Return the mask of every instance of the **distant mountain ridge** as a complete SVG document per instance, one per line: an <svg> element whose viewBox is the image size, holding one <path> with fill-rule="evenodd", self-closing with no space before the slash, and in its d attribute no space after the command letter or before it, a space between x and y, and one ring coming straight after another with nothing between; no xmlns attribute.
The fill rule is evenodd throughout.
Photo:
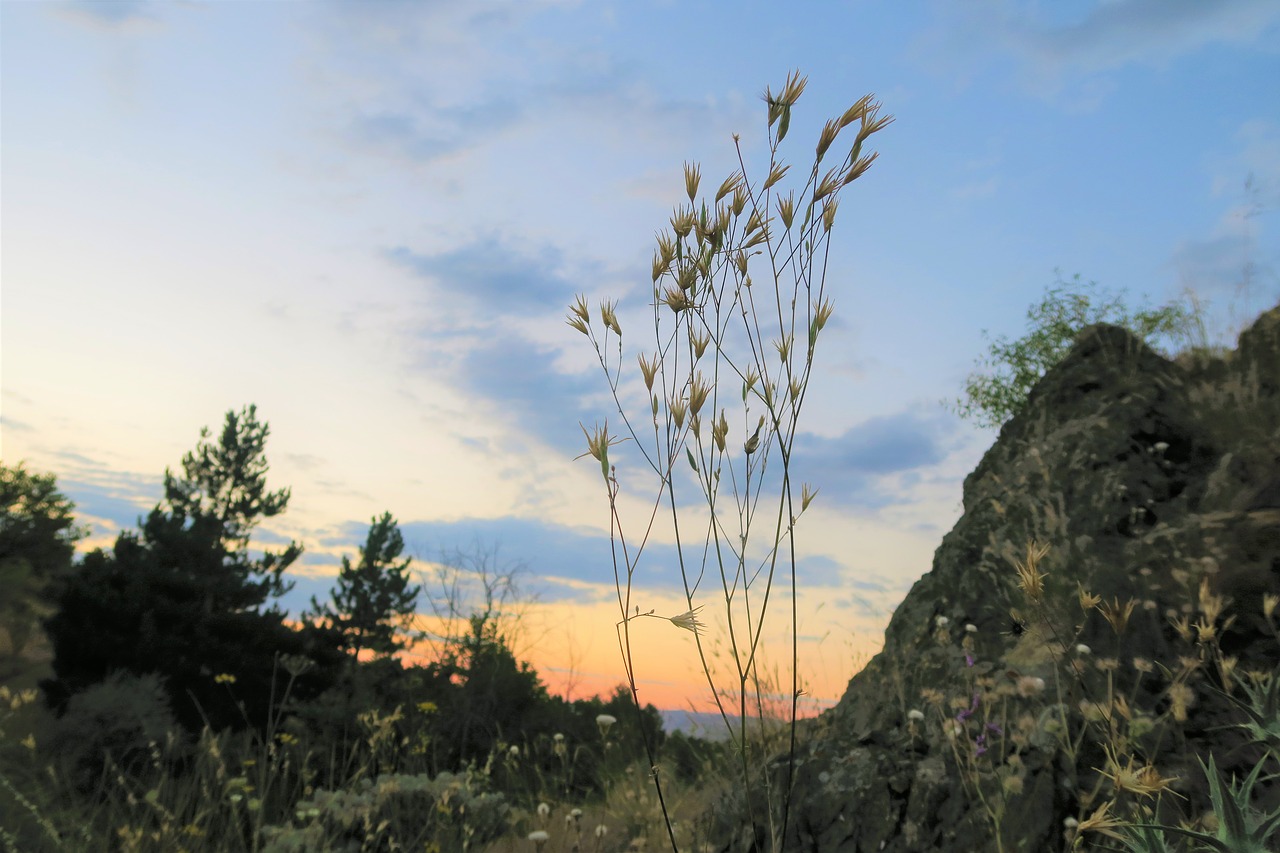
<svg viewBox="0 0 1280 853"><path fill-rule="evenodd" d="M678 731L686 735L714 741L728 739L724 718L717 712L697 712L686 710L660 710L664 731L668 734ZM728 717L730 725L737 725L739 718L732 715Z"/></svg>

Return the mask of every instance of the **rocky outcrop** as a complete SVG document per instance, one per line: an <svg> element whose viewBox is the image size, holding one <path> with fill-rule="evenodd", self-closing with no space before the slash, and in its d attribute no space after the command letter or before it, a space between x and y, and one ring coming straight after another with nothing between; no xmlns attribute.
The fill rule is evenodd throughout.
<svg viewBox="0 0 1280 853"><path fill-rule="evenodd" d="M997 821L1004 851L1068 850L1069 821L1089 815L1111 792L1101 729L1107 717L1139 766L1148 762L1173 781L1161 817L1195 816L1207 810L1204 779L1196 759L1211 754L1226 773L1250 769L1262 753L1232 725L1242 715L1214 689L1234 677L1278 668L1280 642L1263 615L1263 595L1280 594L1280 312L1280 306L1259 317L1230 353L1164 359L1122 328L1099 324L1082 332L1069 355L1036 385L1023 412L1009 422L963 486L964 514L937 549L931 570L917 582L890 620L883 650L850 683L838 706L819 719L798 759L786 849L801 851L995 851ZM1029 606L1014 569L1031 540L1050 546L1040 565L1046 576L1043 608ZM1214 643L1203 643L1193 624L1212 603L1206 594L1226 598ZM1081 589L1113 606L1113 621L1099 608L1081 608ZM1261 788L1262 804L1274 808L1280 795L1275 785ZM1120 633L1114 625L1133 603ZM1102 840L1089 834L1082 850Z"/></svg>

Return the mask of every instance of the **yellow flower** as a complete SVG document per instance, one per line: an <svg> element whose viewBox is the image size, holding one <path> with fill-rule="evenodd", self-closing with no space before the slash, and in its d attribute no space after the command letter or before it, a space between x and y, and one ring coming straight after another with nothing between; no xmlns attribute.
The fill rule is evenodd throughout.
<svg viewBox="0 0 1280 853"><path fill-rule="evenodd" d="M216 684L225 684L232 685L236 683L236 678L234 675L226 673L222 673L215 676L214 680Z"/></svg>
<svg viewBox="0 0 1280 853"><path fill-rule="evenodd" d="M1112 803L1105 803L1088 818L1077 825L1077 831L1081 833L1088 832L1095 832L1122 841L1127 840L1125 836L1115 830L1124 826L1123 822L1112 817L1109 812Z"/></svg>
<svg viewBox="0 0 1280 853"><path fill-rule="evenodd" d="M1123 765L1115 752L1109 747L1105 747L1108 769L1094 768L1112 781L1117 792L1126 791L1145 797L1150 797L1162 791L1177 778L1164 778L1153 766L1145 764L1137 765L1132 756L1127 756Z"/></svg>

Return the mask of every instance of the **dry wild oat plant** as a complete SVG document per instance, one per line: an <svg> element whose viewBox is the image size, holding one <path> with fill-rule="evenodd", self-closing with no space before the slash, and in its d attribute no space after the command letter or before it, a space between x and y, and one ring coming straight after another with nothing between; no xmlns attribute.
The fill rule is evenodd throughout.
<svg viewBox="0 0 1280 853"><path fill-rule="evenodd" d="M673 211L668 229L658 235L652 264L651 349L625 353L617 302L605 299L593 315L583 295L572 305L566 322L590 339L623 425L613 434L607 421L586 433L589 455L599 463L609 514L619 618L618 640L627 682L639 707L632 625L639 617L663 618L639 602L648 544L662 538L675 544L686 611L669 620L693 632L706 683L730 732L746 802L762 813L749 814L750 823L767 828L773 849L779 848L786 833L800 689L797 642L796 524L817 493L810 485L792 483L792 463L800 416L808 391L818 339L834 311L825 279L840 192L867 171L878 154L866 151L868 139L893 121L868 94L822 127L809 168L795 181L780 151L807 80L793 71L779 93L766 88L768 168L755 175L749 170L739 137L733 137L739 166L707 197L698 164L684 165L686 200ZM763 772L768 758L750 731L767 723L763 640L788 602L790 636L788 773L780 777ZM703 637L704 618L727 635L727 673L712 666ZM672 847L678 848L663 794L663 782L654 770L653 781ZM658 767L653 744L646 743L648 765ZM638 481L653 476L648 493Z"/></svg>

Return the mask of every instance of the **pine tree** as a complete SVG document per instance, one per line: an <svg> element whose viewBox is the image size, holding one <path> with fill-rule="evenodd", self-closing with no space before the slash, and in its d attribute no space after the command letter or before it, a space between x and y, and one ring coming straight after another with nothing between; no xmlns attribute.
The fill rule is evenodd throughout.
<svg viewBox="0 0 1280 853"><path fill-rule="evenodd" d="M76 542L87 534L87 529L75 523L73 515L74 504L59 492L53 474L33 474L20 462L15 468L0 463L0 591L0 632L4 641L0 643L0 655L16 659L27 644L40 617L48 614L48 588L70 571Z"/></svg>
<svg viewBox="0 0 1280 853"><path fill-rule="evenodd" d="M179 721L194 731L207 721L215 728L264 725L273 702L279 701L286 677L281 657L308 658L316 663L293 696L319 690L332 673L333 648L326 649L318 631L300 632L285 624L283 610L267 604L290 588L281 575L303 552L295 541L282 552L253 556L249 549L250 533L261 520L281 514L289 499L289 490L267 491L265 445L269 430L251 406L228 414L218 443L211 443L206 428L195 451L183 457L183 477L165 470L165 499L150 512L138 531L122 531L110 553L99 549L87 555L60 590L57 612L45 624L54 649L54 678L42 683L51 704L60 709L71 695L103 681L114 670L162 675Z"/></svg>
<svg viewBox="0 0 1280 853"><path fill-rule="evenodd" d="M408 571L411 557L396 563L404 548L403 538L392 515L386 511L380 518L373 517L365 544L361 546L359 563L354 565L349 558L343 557L338 583L331 596L331 603L321 604L312 598L312 615L324 620L344 637L344 644L358 657L363 650L371 650L376 656L387 657L402 649L405 643L397 634L413 615L421 587L409 585Z"/></svg>

